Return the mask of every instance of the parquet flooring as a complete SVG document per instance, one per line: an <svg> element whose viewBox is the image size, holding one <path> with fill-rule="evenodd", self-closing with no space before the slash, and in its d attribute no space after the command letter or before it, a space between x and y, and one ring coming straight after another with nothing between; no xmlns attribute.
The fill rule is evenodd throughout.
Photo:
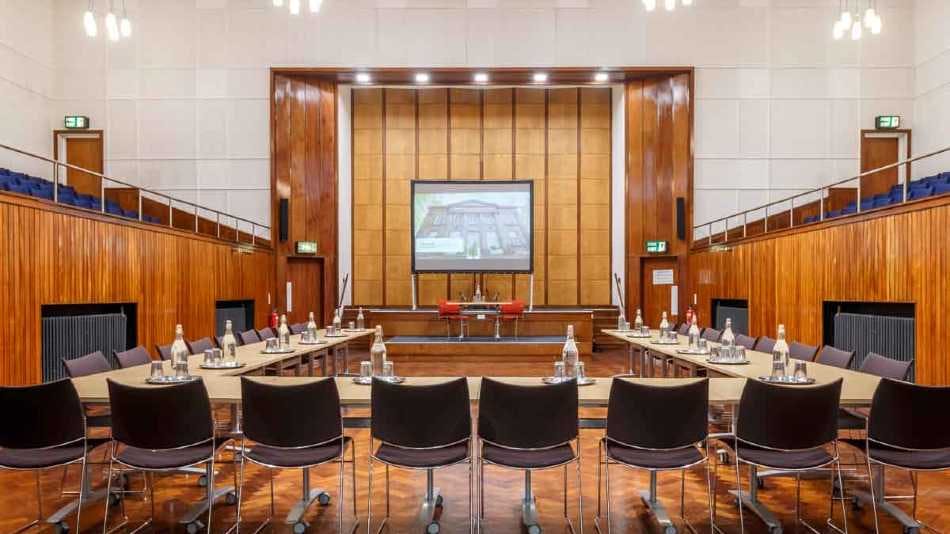
<svg viewBox="0 0 950 534"><path fill-rule="evenodd" d="M647 473L611 467L613 533L660 533L636 494L648 485ZM520 533L520 498L523 480L519 473L486 467L486 533ZM32 474L0 471L0 532L11 532L35 514L35 493ZM392 514L387 533L420 532L414 525L415 514L425 487L425 473L393 469L390 473ZM156 479L158 517L150 532L186 532L173 521L203 490L196 485L194 476L173 475ZM444 533L468 533L467 466L461 465L436 472L435 480L447 500L442 523ZM396 372L407 375L451 376L460 375L531 376L548 372L547 365L518 364L508 365L493 363L490 369L474 364L398 363ZM937 529L950 529L950 474L921 474L919 518ZM568 533L562 521L562 470L556 469L534 475L534 487L545 533ZM582 430L582 460L585 531L595 532L592 520L597 507L597 444L603 430ZM251 532L269 511L268 475L262 467L247 466L242 531ZM336 511L341 501L337 493L337 465L314 468L311 486L327 488L334 499L328 507L314 506L306 516L311 525L309 532L336 532ZM787 532L794 532L794 480L770 479L759 497L779 515ZM699 532L709 532L704 472L699 468L688 473L686 480L686 513ZM727 492L735 487L733 466L719 466L717 479L718 525L726 533L739 532L738 516ZM369 429L347 429L357 446L357 511L362 523L358 532L365 532ZM277 521L270 532L291 532L282 519L299 494L301 472L288 470L276 472ZM802 498L803 514L813 525L823 525L828 509L828 481L803 481ZM626 358L621 352L596 353L587 368L590 376L605 376L621 372ZM47 472L41 477L44 511L48 512L68 500L59 493L62 470ZM660 475L660 496L671 512L678 513L680 478L675 472ZM102 532L103 505L84 507L82 533ZM150 504L139 496L129 496L125 502L132 526L147 517ZM869 511L856 512L848 506L850 532L873 532L873 519ZM220 534L228 530L234 519L235 506L216 506L213 531ZM374 527L384 507L383 467L377 466L374 478ZM910 493L908 476L895 472L888 475L888 493ZM222 453L216 484L231 484L233 472L230 452ZM574 470L570 469L569 508L572 518L577 516ZM746 531L758 534L766 530L758 520L746 514ZM882 514L882 532L900 532L898 525ZM78 485L78 469L73 468L66 482L69 489ZM132 490L141 487L142 476L132 475ZM349 525L351 500L343 500ZM349 464L347 468L346 495L350 494ZM105 482L99 470L96 485ZM102 451L97 450L93 458L101 458ZM866 486L862 480L850 484ZM581 415L595 415L591 409Z"/></svg>

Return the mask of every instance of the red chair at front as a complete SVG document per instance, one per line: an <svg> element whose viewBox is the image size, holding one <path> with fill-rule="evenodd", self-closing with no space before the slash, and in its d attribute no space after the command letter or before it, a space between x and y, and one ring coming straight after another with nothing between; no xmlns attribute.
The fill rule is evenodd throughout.
<svg viewBox="0 0 950 534"><path fill-rule="evenodd" d="M516 299L511 302L501 304L499 310L501 321L514 321L514 337L518 338L518 320L524 317L524 301Z"/></svg>
<svg viewBox="0 0 950 534"><path fill-rule="evenodd" d="M439 320L446 320L447 330L447 337L451 337L451 322L454 320L458 320L460 325L460 332L459 339L463 339L468 317L462 313L460 304L456 303L451 303L442 299L438 304Z"/></svg>

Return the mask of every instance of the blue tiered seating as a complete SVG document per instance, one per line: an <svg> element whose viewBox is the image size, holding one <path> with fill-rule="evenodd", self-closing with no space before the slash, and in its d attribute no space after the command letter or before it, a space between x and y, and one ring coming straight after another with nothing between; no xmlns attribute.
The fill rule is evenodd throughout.
<svg viewBox="0 0 950 534"><path fill-rule="evenodd" d="M907 195L909 201L917 200L939 195L950 193L950 171L909 182ZM903 202L904 187L901 183L893 186L887 194L879 194L872 197L861 198L860 207L862 212L882 208ZM839 210L833 210L825 213L825 219L832 219L838 217L858 213L858 204L852 201ZM803 218L803 224L819 222L821 216L814 215Z"/></svg>

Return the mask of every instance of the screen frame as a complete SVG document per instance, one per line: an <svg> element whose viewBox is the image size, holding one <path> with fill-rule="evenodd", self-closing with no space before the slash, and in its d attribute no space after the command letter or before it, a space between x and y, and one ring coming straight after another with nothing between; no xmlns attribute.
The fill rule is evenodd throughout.
<svg viewBox="0 0 950 534"><path fill-rule="evenodd" d="M535 254L534 243L534 180L529 179L515 180L480 180L476 179L456 180L421 180L415 179L410 181L411 188L410 195L410 222L411 270L412 274L441 274L464 273L509 274L533 274ZM417 184L480 185L505 184L528 184L529 202L529 266L527 270L495 270L473 269L441 270L417 269L416 265L415 234L415 200Z"/></svg>

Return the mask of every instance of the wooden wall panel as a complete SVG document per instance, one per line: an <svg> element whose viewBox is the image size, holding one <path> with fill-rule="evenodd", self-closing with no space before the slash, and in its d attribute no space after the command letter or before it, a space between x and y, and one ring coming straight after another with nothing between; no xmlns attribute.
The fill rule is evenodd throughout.
<svg viewBox="0 0 950 534"><path fill-rule="evenodd" d="M79 216L36 201L3 196L0 200L0 313L6 326L0 345L0 384L29 384L41 381L41 305L53 304L135 303L137 312L137 342L153 352L155 344L171 342L176 324L181 323L189 340L214 335L215 302L219 300L249 299L255 302L255 325L264 326L268 309L268 296L274 292L273 252L237 246L208 238L183 234L170 230L143 226L93 214Z"/></svg>
<svg viewBox="0 0 950 534"><path fill-rule="evenodd" d="M950 383L950 365L943 349L950 343L950 332L945 323L945 311L950 303L950 279L945 274L950 267L950 253L947 249L944 229L950 222L950 201L942 201L916 210L840 224L796 231L773 237L766 236L732 246L725 250L706 250L692 254L689 259L689 287L697 293L700 317L710 318L712 299L732 298L748 300L750 333L755 336L766 335L774 337L777 324L785 324L790 339L818 345L823 341L822 308L824 301L854 301L914 303L916 316L916 375L919 383L944 385Z"/></svg>
<svg viewBox="0 0 950 534"><path fill-rule="evenodd" d="M535 180L535 304L604 305L610 301L610 89L570 89L500 88L486 89L434 88L430 89L355 89L353 94L354 302L359 305L404 306L410 304L409 181L413 179L503 180L526 179ZM439 299L470 295L477 280L488 296L529 298L528 275L427 275L417 278L419 305L434 305ZM557 239L549 238L549 232L557 232Z"/></svg>

